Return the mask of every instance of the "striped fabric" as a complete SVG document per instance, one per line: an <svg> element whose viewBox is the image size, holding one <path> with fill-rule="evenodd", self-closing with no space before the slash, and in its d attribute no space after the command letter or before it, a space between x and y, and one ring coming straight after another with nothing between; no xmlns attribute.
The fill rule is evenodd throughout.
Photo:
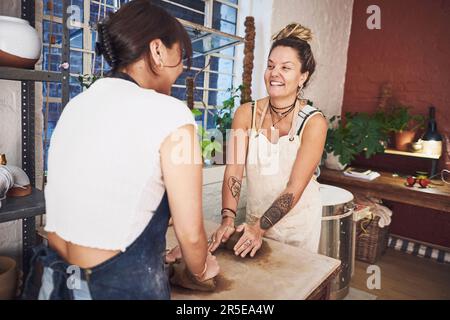
<svg viewBox="0 0 450 320"><path fill-rule="evenodd" d="M450 252L438 249L411 241L400 239L391 235L389 238L388 247L403 252L416 256L423 258L433 259L441 263L446 263L450 264Z"/></svg>

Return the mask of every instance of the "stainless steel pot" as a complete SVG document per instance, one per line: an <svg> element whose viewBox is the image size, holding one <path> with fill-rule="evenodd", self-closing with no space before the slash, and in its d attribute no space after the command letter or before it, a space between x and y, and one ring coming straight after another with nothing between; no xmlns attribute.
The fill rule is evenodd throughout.
<svg viewBox="0 0 450 320"><path fill-rule="evenodd" d="M341 268L338 274L332 283L330 295L331 299L341 299L347 295L352 274L355 255L354 249L355 247L354 239L353 212L354 206L353 201L354 197L350 192L344 189L328 185L321 184L320 191L323 205L322 212L322 228L319 249L319 253L325 255L341 260Z"/></svg>

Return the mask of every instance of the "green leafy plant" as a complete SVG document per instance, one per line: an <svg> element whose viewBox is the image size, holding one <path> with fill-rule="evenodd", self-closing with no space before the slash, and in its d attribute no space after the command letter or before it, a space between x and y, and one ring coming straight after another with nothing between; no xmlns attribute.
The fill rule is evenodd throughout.
<svg viewBox="0 0 450 320"><path fill-rule="evenodd" d="M327 132L327 136L325 146L325 151L339 157L339 162L343 165L349 164L354 159L356 155L363 153L367 159L378 153L383 153L386 145L387 135L385 124L385 117L383 113L376 113L372 115L365 113L345 113L345 123L339 116L335 116L330 119L330 126ZM325 152L323 157L326 157Z"/></svg>
<svg viewBox="0 0 450 320"><path fill-rule="evenodd" d="M226 134L227 130L231 129L232 124L233 114L235 110L235 99L240 97L241 93L245 86L241 85L236 88L231 88L226 91L231 93L228 99L224 100L221 108L219 108L217 114L213 117L216 124L217 129L221 131L224 141L226 138Z"/></svg>
<svg viewBox="0 0 450 320"><path fill-rule="evenodd" d="M410 112L411 107L396 103L390 109L385 115L385 127L388 131L395 132L400 132L408 130L415 131L420 128L424 126L425 118L421 115L412 115Z"/></svg>
<svg viewBox="0 0 450 320"><path fill-rule="evenodd" d="M80 75L78 76L78 80L82 87L88 88L97 80L101 78L101 76L92 74L83 74L85 75Z"/></svg>
<svg viewBox="0 0 450 320"><path fill-rule="evenodd" d="M325 146L325 151L339 157L339 162L344 165L350 163L354 158L357 152L352 143L349 133L349 129L344 125L340 116L334 116L329 121L330 125L327 131L327 134ZM324 151L323 159L327 157L327 155Z"/></svg>

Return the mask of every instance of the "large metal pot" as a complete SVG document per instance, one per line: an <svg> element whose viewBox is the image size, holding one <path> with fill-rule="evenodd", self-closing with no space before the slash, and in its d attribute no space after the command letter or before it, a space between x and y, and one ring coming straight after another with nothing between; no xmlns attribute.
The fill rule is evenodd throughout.
<svg viewBox="0 0 450 320"><path fill-rule="evenodd" d="M332 283L330 297L333 299L341 299L347 295L352 274L355 255L354 250L353 203L354 196L348 191L344 189L328 185L321 184L320 191L323 205L322 214L322 226L319 253L341 260L341 268L338 274Z"/></svg>

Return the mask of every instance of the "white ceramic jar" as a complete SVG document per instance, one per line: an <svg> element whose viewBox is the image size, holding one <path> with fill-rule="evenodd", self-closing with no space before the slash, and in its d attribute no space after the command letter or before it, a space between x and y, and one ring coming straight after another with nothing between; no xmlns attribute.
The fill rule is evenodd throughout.
<svg viewBox="0 0 450 320"><path fill-rule="evenodd" d="M33 68L36 62L39 60L41 51L42 45L38 32L32 27L30 25L28 21L18 18L6 16L0 16L0 66L16 67L21 68Z"/></svg>

